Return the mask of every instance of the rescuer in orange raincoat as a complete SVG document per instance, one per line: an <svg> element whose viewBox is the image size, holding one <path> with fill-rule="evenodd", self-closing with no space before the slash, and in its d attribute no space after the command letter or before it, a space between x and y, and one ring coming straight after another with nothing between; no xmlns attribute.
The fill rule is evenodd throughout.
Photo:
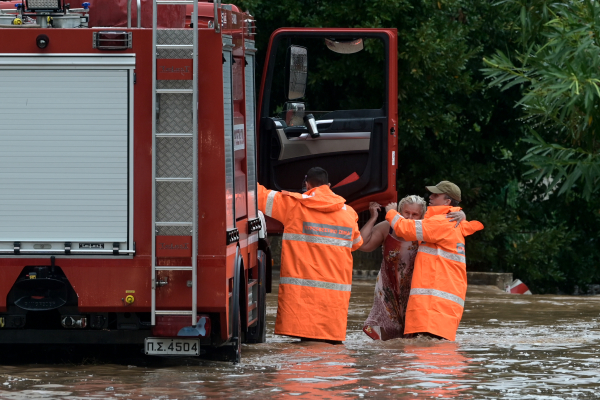
<svg viewBox="0 0 600 400"><path fill-rule="evenodd" d="M386 219L394 229L396 235L408 240L416 240L420 242L415 264L406 315L405 334L424 333L455 341L456 332L462 316L467 286L465 247L465 237L484 228L479 221L463 221L457 226L446 218L446 213L462 210L457 206L461 199L460 189L453 183L444 180L435 186L428 186L427 189L431 192L429 206L423 220L414 220L406 219L394 209L387 210Z"/></svg>
<svg viewBox="0 0 600 400"><path fill-rule="evenodd" d="M363 243L357 223L358 216L352 208L345 204L345 200L331 191L326 170L316 167L309 170L306 177L306 185L307 191L303 194L269 190L260 185L258 193L259 208L264 214L281 222L285 226L282 238L281 267L277 314L275 329L276 334L338 342L345 340L348 310L352 279L352 252L360 247Z"/></svg>

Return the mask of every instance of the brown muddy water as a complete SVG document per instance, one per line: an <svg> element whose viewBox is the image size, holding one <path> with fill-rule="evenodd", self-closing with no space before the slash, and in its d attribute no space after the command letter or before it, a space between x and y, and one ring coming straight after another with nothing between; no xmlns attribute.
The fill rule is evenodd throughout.
<svg viewBox="0 0 600 400"><path fill-rule="evenodd" d="M361 332L362 325L371 307L375 281L354 281L349 315L347 338L343 345L300 342L273 334L277 295L268 295L269 335L265 344L243 346L243 361L240 365L191 358L179 359L158 359L117 352L79 356L68 349L2 349L0 356L0 399L114 399L297 398L301 399L368 398L541 399L600 399L600 296L575 297L509 295L494 287L474 286L469 288L464 316L455 342L431 340L396 340L376 343Z"/></svg>

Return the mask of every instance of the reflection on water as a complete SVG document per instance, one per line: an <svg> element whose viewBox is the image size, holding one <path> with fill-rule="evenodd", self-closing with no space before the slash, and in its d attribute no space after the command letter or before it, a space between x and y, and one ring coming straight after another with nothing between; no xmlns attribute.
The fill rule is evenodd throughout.
<svg viewBox="0 0 600 400"><path fill-rule="evenodd" d="M268 343L243 346L244 362L240 365L194 359L162 359L141 357L137 354L124 354L119 350L112 354L92 352L89 356L72 349L0 348L0 399L144 399L261 398L386 398L527 399L600 398L600 356L597 351L600 340L600 296L579 297L510 295L489 287L469 287L465 312L456 342L400 339L376 343L362 333L362 323L368 314L373 297L374 281L357 281L353 286L347 341L342 345L300 342L279 336L268 335ZM269 296L269 332L273 330L277 297Z"/></svg>

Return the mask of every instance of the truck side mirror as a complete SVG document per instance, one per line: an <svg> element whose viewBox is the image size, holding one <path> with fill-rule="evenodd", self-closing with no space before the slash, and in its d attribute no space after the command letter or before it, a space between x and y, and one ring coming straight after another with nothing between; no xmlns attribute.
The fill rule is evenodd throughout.
<svg viewBox="0 0 600 400"><path fill-rule="evenodd" d="M287 87L285 88L287 100L293 100L303 98L305 94L307 75L307 48L300 46L293 45L289 47L287 52L286 73L288 79L286 79Z"/></svg>

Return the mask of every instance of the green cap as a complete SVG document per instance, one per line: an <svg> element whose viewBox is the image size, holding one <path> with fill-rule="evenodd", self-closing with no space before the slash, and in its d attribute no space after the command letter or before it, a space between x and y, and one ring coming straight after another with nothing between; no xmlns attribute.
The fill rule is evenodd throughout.
<svg viewBox="0 0 600 400"><path fill-rule="evenodd" d="M461 201L461 191L459 187L453 183L448 181L442 181L434 186L426 186L426 188L429 192L439 194L445 194L455 200L459 202Z"/></svg>

